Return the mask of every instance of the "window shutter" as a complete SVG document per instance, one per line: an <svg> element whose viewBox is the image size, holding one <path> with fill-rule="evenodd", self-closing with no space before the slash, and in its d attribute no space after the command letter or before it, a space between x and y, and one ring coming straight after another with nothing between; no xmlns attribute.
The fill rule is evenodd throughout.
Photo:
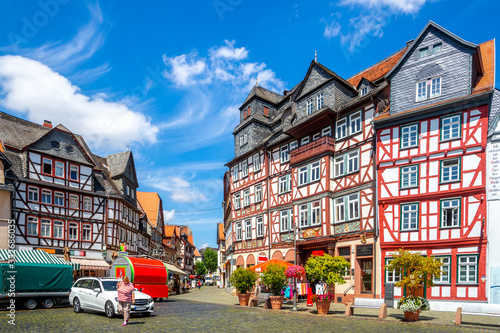
<svg viewBox="0 0 500 333"><path fill-rule="evenodd" d="M250 116L251 112L251 108L249 105L248 110L248 111L247 115Z"/></svg>
<svg viewBox="0 0 500 333"><path fill-rule="evenodd" d="M269 108L265 106L264 105L263 112L264 116L269 116Z"/></svg>

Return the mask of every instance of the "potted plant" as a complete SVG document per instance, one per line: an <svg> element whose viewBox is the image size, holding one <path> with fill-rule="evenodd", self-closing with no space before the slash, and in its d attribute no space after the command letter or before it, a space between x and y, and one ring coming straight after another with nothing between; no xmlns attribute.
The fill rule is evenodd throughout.
<svg viewBox="0 0 500 333"><path fill-rule="evenodd" d="M239 300L240 306L248 306L250 296L250 292L255 285L257 278L257 274L253 270L249 269L245 269L240 267L235 270L231 276L230 280L231 282L238 292L237 293Z"/></svg>
<svg viewBox="0 0 500 333"><path fill-rule="evenodd" d="M429 303L426 299L416 295L417 291L424 285L432 287L434 284L433 279L441 277L441 267L442 263L433 256L428 257L422 256L419 252L413 253L404 249L400 249L398 253L394 254L392 259L385 269L392 271L401 276L400 280L395 283L395 287L400 287L409 294L398 301L398 308L404 310L405 320L410 321L414 321L418 320L420 310L429 310Z"/></svg>
<svg viewBox="0 0 500 333"><path fill-rule="evenodd" d="M315 280L320 280L328 285L335 284L344 284L345 282L342 276L346 269L350 268L350 263L346 261L343 257L338 257L325 254L321 256L312 255L306 262L305 269L310 279ZM318 312L319 313L327 314L329 310L331 302L334 297L328 293L325 295L318 295L315 299Z"/></svg>
<svg viewBox="0 0 500 333"><path fill-rule="evenodd" d="M262 281L271 291L273 295L270 296L271 306L272 309L281 309L284 297L281 293L283 289L287 283L287 279L285 275L285 267L281 265L277 264L270 264L264 271L262 275Z"/></svg>

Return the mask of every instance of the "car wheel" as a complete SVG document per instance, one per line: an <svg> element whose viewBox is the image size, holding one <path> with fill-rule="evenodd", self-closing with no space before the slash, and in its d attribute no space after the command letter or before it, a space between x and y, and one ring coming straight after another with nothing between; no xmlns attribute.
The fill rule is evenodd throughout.
<svg viewBox="0 0 500 333"><path fill-rule="evenodd" d="M36 308L38 304L36 300L32 298L29 298L24 304L25 308L31 310L35 309Z"/></svg>
<svg viewBox="0 0 500 333"><path fill-rule="evenodd" d="M76 296L73 301L73 308L75 313L79 313L84 311L83 310L81 307L81 304L78 298Z"/></svg>
<svg viewBox="0 0 500 333"><path fill-rule="evenodd" d="M143 317L149 317L151 314L151 312L143 312L141 313Z"/></svg>
<svg viewBox="0 0 500 333"><path fill-rule="evenodd" d="M105 305L105 312L107 317L109 318L113 318L115 316L115 312L114 307L111 301L107 301Z"/></svg>
<svg viewBox="0 0 500 333"><path fill-rule="evenodd" d="M47 309L49 309L53 307L54 305L55 304L53 299L51 298L47 298L42 301L42 306Z"/></svg>

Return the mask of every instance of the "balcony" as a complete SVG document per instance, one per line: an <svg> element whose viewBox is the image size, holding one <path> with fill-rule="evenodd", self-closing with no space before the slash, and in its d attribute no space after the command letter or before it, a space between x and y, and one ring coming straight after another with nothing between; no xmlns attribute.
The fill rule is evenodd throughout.
<svg viewBox="0 0 500 333"><path fill-rule="evenodd" d="M291 165L297 164L306 160L308 160L320 155L328 153L334 154L334 138L329 136L325 136L318 139L298 148L291 151L290 160Z"/></svg>

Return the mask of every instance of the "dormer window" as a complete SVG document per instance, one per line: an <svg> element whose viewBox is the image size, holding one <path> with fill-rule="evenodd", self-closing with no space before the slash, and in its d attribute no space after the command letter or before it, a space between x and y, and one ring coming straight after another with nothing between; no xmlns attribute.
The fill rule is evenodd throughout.
<svg viewBox="0 0 500 333"><path fill-rule="evenodd" d="M322 108L323 108L323 93L321 93L317 95L317 108L318 110Z"/></svg>
<svg viewBox="0 0 500 333"><path fill-rule="evenodd" d="M311 99L307 101L307 115L308 115L312 114L313 110L313 99Z"/></svg>
<svg viewBox="0 0 500 333"><path fill-rule="evenodd" d="M433 45L433 54L440 52L442 48L442 44L440 43Z"/></svg>
<svg viewBox="0 0 500 333"><path fill-rule="evenodd" d="M361 89L359 93L360 96L363 96L367 94L368 92L368 87L365 87L361 88Z"/></svg>

